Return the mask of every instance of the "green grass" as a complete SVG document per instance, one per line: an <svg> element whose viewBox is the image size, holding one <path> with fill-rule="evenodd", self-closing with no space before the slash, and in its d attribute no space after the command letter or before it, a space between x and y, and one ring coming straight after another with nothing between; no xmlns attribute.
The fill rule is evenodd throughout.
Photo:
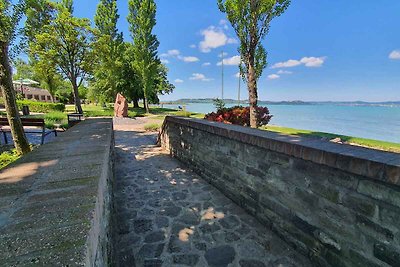
<svg viewBox="0 0 400 267"><path fill-rule="evenodd" d="M314 138L322 138L330 140L337 138L339 138L344 142L355 145L367 147L382 150L400 153L400 143L395 143L375 140L355 137L348 136L329 133L322 132L318 132L307 130L303 130L283 127L275 126L267 126L262 128L262 129L274 132L298 136L302 136Z"/></svg>
<svg viewBox="0 0 400 267"><path fill-rule="evenodd" d="M161 124L153 123L148 123L150 124L146 124L144 127L144 128L146 131L150 131L154 132L159 131L160 127L161 129Z"/></svg>
<svg viewBox="0 0 400 267"><path fill-rule="evenodd" d="M205 114L196 113L185 111L173 109L156 107L151 105L150 109L150 113L146 113L146 112L142 107L138 108L129 107L128 113L128 117L146 117L151 116L156 119L163 120L167 115L184 116L186 117L203 118ZM107 104L107 107L103 107L100 105L95 105L90 104L86 105L82 105L82 108L86 117L112 117L114 114L113 104ZM75 105L66 105L66 112L70 113L75 111Z"/></svg>
<svg viewBox="0 0 400 267"><path fill-rule="evenodd" d="M15 149L10 150L12 151L6 151L1 153L0 156L0 169L2 169L4 168L11 163L15 161L20 157L17 153Z"/></svg>

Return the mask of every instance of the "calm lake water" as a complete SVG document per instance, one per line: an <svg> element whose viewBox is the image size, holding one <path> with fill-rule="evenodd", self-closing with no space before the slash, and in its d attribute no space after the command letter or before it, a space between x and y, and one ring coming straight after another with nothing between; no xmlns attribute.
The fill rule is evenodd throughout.
<svg viewBox="0 0 400 267"><path fill-rule="evenodd" d="M323 105L267 105L273 117L270 124L300 129L312 130L372 139L400 143L400 107L362 106ZM208 113L216 110L212 103L190 103L186 105L186 109L191 112ZM164 107L177 108L178 105L164 105Z"/></svg>

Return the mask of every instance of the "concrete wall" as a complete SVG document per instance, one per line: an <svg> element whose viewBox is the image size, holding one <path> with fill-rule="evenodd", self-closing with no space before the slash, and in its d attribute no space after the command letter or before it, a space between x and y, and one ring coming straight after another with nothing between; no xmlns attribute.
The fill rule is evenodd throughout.
<svg viewBox="0 0 400 267"><path fill-rule="evenodd" d="M112 257L110 220L112 209L113 155L114 144L112 119L89 119L73 127L58 137L55 141L41 146L0 172L0 266L110 266Z"/></svg>
<svg viewBox="0 0 400 267"><path fill-rule="evenodd" d="M287 136L259 130L192 119L175 117L167 117L160 138L162 146L170 151L171 155L185 163L229 197L257 218L300 252L310 257L316 265L325 266L400 266L400 155L396 154L332 143L326 141Z"/></svg>

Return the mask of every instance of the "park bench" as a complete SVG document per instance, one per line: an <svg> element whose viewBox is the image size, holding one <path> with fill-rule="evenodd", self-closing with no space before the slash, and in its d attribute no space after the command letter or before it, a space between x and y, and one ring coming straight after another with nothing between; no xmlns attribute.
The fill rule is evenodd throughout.
<svg viewBox="0 0 400 267"><path fill-rule="evenodd" d="M25 133L33 133L38 134L36 133L41 133L41 143L43 146L45 137L53 132L54 132L55 136L57 136L57 132L56 130L52 130L46 131L46 129L44 119L36 118L21 118L21 120L23 127L34 127L41 128L41 132L35 131L25 131ZM3 133L5 144L8 144L7 136L6 132L10 132L10 129L5 129L2 127L6 126L10 126L7 118L4 117L0 118L0 131Z"/></svg>
<svg viewBox="0 0 400 267"><path fill-rule="evenodd" d="M68 121L68 126L71 127L82 121L84 117L84 114L76 113L69 113L68 115L67 113Z"/></svg>

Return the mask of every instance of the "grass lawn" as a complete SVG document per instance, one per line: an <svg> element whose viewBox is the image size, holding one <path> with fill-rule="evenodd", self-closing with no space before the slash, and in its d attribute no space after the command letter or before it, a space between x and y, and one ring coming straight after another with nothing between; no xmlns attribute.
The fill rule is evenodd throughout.
<svg viewBox="0 0 400 267"><path fill-rule="evenodd" d="M150 114L146 113L143 108L137 108L129 107L128 113L128 117L132 118L137 117L143 117L152 116L152 118L157 119L164 120L165 116L170 115L182 116L189 117L203 118L205 116L202 114L182 111L174 109L155 107L150 107ZM105 108L100 105L87 105L83 104L82 108L86 117L108 117L114 115L114 111L113 104L108 104ZM75 105L66 105L66 112L68 113L75 112Z"/></svg>
<svg viewBox="0 0 400 267"><path fill-rule="evenodd" d="M388 142L369 139L354 137L335 134L330 133L318 132L306 130L302 130L290 128L275 126L266 126L261 129L291 135L308 137L315 138L325 138L331 140L331 139L340 138L344 142L355 145L367 147L382 150L400 153L400 143L394 143Z"/></svg>

